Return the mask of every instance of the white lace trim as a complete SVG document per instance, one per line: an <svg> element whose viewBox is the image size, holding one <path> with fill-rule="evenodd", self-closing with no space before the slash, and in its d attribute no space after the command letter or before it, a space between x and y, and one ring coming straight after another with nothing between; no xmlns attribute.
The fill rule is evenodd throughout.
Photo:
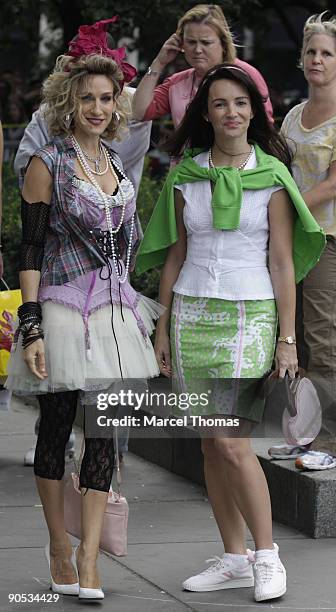
<svg viewBox="0 0 336 612"><path fill-rule="evenodd" d="M108 201L109 207L116 207L121 206L122 202L122 197L120 193L120 189L122 191L126 204L133 199L135 194L133 186L130 180L124 177L120 182L118 192L114 195L108 195ZM87 197L92 198L95 202L99 208L103 209L104 205L101 200L99 193L95 187L86 181L75 176L73 178L73 185L82 193Z"/></svg>

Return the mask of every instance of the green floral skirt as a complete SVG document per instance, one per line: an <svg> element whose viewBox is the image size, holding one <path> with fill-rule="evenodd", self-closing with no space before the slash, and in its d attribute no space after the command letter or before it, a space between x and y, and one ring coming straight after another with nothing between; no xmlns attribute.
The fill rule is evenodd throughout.
<svg viewBox="0 0 336 612"><path fill-rule="evenodd" d="M190 297L175 293L172 307L171 326L171 342L174 390L179 393L198 394L205 390L209 391L208 403L193 401L186 411L189 415L216 414L230 414L257 422L262 420L264 405L260 392L260 380L271 368L274 356L277 326L277 312L274 300L259 300L231 301L214 298ZM181 408L176 411L181 417Z"/></svg>

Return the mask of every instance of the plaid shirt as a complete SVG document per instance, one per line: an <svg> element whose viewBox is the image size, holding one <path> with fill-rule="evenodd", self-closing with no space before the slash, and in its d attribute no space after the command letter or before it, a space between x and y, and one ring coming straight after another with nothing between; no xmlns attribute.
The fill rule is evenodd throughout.
<svg viewBox="0 0 336 612"><path fill-rule="evenodd" d="M84 217L85 205L85 196L73 186L74 170L76 155L70 138L55 137L53 142L38 150L34 155L41 158L48 168L53 178L54 187L51 201L49 223L45 241L44 255L41 272L40 286L61 285L106 264L96 242ZM123 225L118 233L118 245L121 256L124 261L129 241L132 219L135 213L135 220L132 243L130 270L134 267L137 250L141 239L141 230L136 208L135 196L127 201ZM108 146L112 161L118 171L123 172L121 161L112 149Z"/></svg>

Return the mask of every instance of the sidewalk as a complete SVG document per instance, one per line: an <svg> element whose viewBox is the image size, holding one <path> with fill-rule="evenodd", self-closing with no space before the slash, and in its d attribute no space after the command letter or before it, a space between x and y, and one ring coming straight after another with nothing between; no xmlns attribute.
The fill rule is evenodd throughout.
<svg viewBox="0 0 336 612"><path fill-rule="evenodd" d="M272 603L256 604L253 599L253 589L234 589L209 593L191 593L182 591L180 586L182 579L204 568L204 560L223 553L212 511L202 489L186 480L131 454L126 455L123 471L124 484L123 489L130 506L129 533L129 551L126 557L117 558L101 555L100 566L105 599L102 604L81 604L77 598L63 597L56 603L8 603L8 593L48 593L49 580L43 550L48 538L40 504L35 487L32 468L23 467L23 456L34 441L33 432L36 412L15 399L10 413L0 411L0 611L20 610L59 611L90 609L118 612L181 612L185 611L204 612L218 611L247 612L278 610L293 611L336 610L336 591L335 578L336 554L335 539L314 540L279 524L274 524L274 540L278 542L288 575L288 595ZM77 448L81 440L77 435Z"/></svg>

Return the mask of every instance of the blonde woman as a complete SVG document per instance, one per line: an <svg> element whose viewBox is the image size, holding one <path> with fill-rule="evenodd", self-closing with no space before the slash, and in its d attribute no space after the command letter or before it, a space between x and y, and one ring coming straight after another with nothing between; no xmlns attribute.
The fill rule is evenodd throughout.
<svg viewBox="0 0 336 612"><path fill-rule="evenodd" d="M113 470L114 453L112 438L90 438L85 430L85 451L81 466L80 483L82 488L81 541L75 556L64 527L63 500L64 451L73 425L79 392L99 388L100 379L145 378L157 375L158 369L148 335L158 311L154 303L137 294L127 281L138 243L138 233L134 188L124 173L119 157L100 138L115 139L126 120L122 93L124 82L130 81L137 71L123 60L123 49L112 50L107 47L105 21L91 26L81 26L77 41L72 41L68 54L59 57L54 70L44 84L45 116L52 141L34 154L27 169L22 194L22 218L23 232L20 268L20 281L23 303L19 310L20 339L11 360L8 387L17 391L35 393L39 398L41 418L35 455L34 470L50 538L46 548L53 591L86 599L102 599L104 594L101 588L97 564L101 528Z"/></svg>
<svg viewBox="0 0 336 612"><path fill-rule="evenodd" d="M267 86L260 72L252 66L236 57L236 51L228 23L219 5L211 4L198 4L184 14L179 21L176 32L165 42L140 83L133 100L133 113L136 120L150 120L171 113L175 129L183 118L187 107L193 98L203 77L210 68L223 62L233 63L245 70L254 81L263 97L268 117L273 123L273 111ZM161 85L157 86L160 76L168 65L175 60L179 52L183 52L187 63L192 67L174 74L165 80Z"/></svg>
<svg viewBox="0 0 336 612"><path fill-rule="evenodd" d="M304 74L309 86L309 95L308 100L296 106L288 113L283 122L282 132L293 152L292 167L293 175L309 209L327 235L327 245L316 267L308 274L303 283L303 312L304 338L309 353L307 367L309 374L317 383L324 409L329 411L324 413L331 427L331 439L317 439L312 447L320 450L312 450L298 458L296 462L297 467L307 469L328 469L336 466L335 421L336 417L334 408L336 369L335 359L336 343L336 299L335 294L336 272L336 17L329 18L323 13L309 18L304 27L301 61Z"/></svg>

